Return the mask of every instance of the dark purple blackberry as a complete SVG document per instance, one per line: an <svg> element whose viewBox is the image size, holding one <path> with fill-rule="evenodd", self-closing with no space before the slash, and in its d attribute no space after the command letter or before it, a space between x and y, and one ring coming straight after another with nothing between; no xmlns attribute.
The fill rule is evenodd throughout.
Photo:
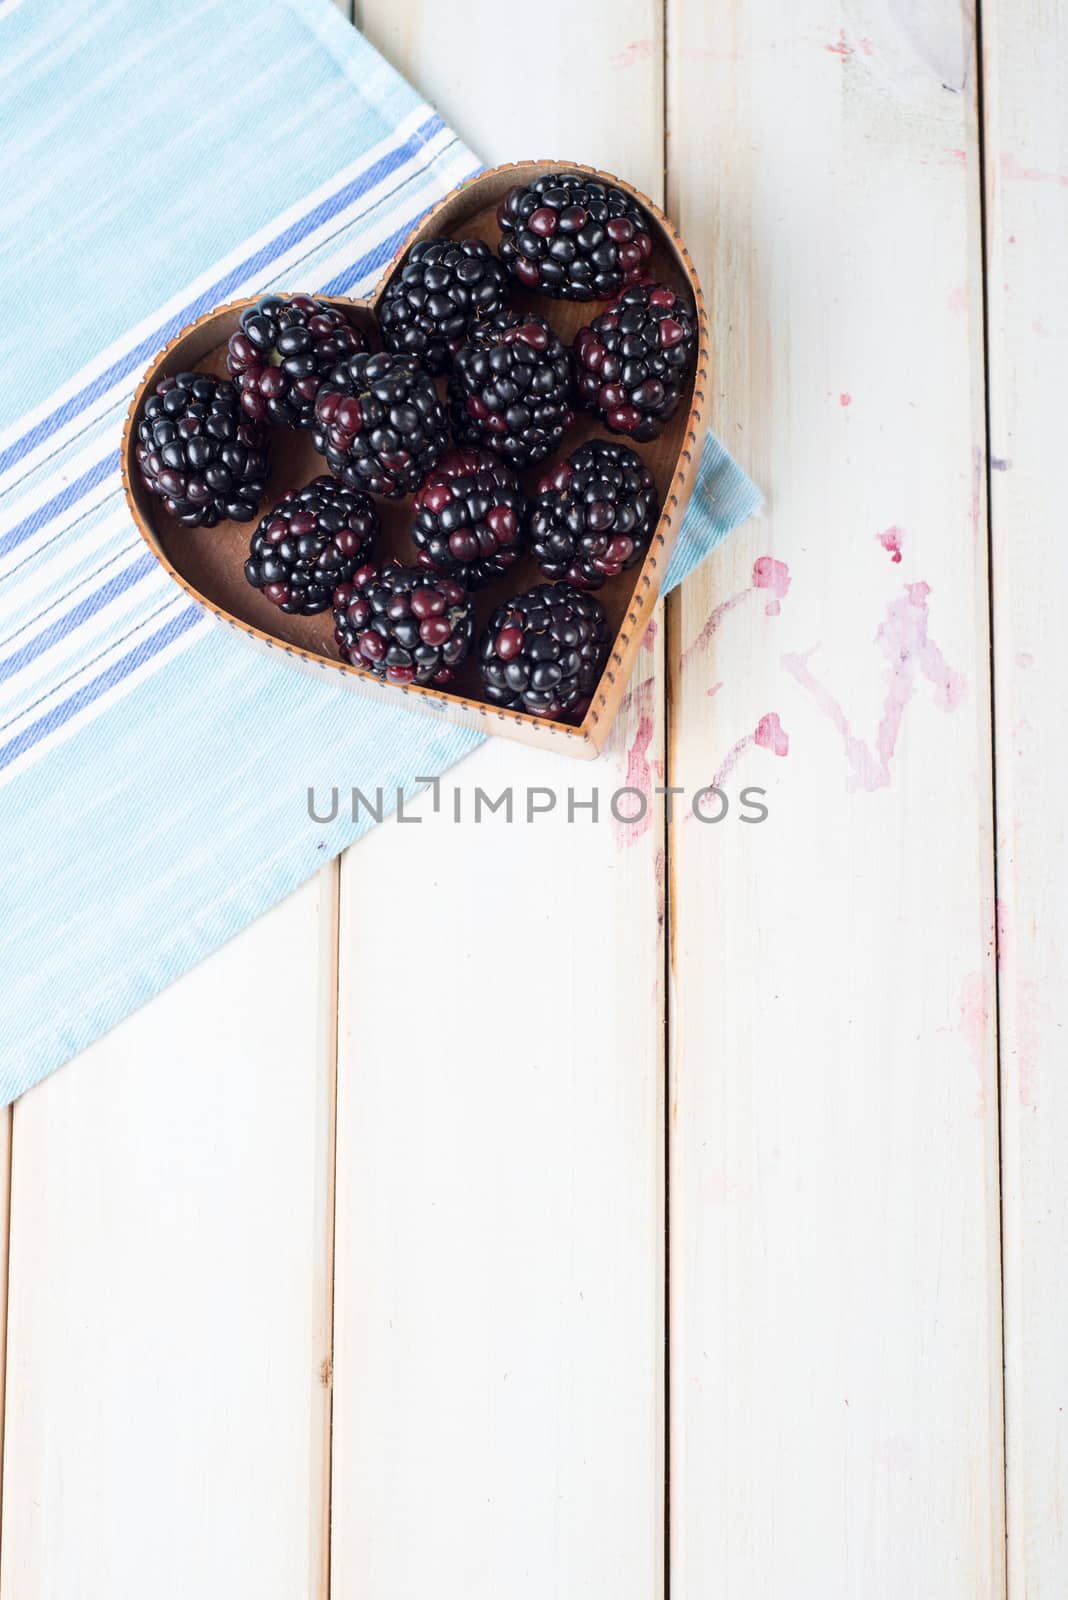
<svg viewBox="0 0 1068 1600"><path fill-rule="evenodd" d="M326 610L337 587L348 580L368 555L382 525L371 497L324 475L303 488L287 493L261 522L252 537L243 572L248 582L285 613L310 615Z"/></svg>
<svg viewBox="0 0 1068 1600"><path fill-rule="evenodd" d="M520 284L569 301L607 300L641 276L652 248L649 219L639 203L618 187L573 172L552 172L508 192L496 210L502 234L498 252Z"/></svg>
<svg viewBox="0 0 1068 1600"><path fill-rule="evenodd" d="M453 580L390 562L380 567L369 564L357 569L351 582L340 585L333 596L335 635L341 658L393 684L445 685L454 677L456 668L468 653L475 633L472 606L462 588Z"/></svg>
<svg viewBox="0 0 1068 1600"><path fill-rule="evenodd" d="M267 296L241 314L239 330L229 339L227 366L237 386L243 408L251 418L291 427L309 428L313 424L315 399L323 376L348 355L366 349L364 335L337 309L317 299L300 295L291 297Z"/></svg>
<svg viewBox="0 0 1068 1600"><path fill-rule="evenodd" d="M377 313L384 346L392 352L417 356L431 373L444 373L478 318L493 315L505 306L508 274L484 242L473 238L461 240L438 238L413 245L400 272L389 283L380 299Z"/></svg>
<svg viewBox="0 0 1068 1600"><path fill-rule="evenodd" d="M531 548L547 578L565 580L577 588L594 589L641 559L657 520L658 502L654 478L639 456L624 443L593 439L547 473L539 483L530 523Z"/></svg>
<svg viewBox="0 0 1068 1600"><path fill-rule="evenodd" d="M136 454L144 482L151 492L161 497L168 513L186 526L215 526L220 520L251 521L264 494L268 467L268 443L265 428L242 415L232 383L210 374L192 371L163 378L145 404L138 430Z"/></svg>
<svg viewBox="0 0 1068 1600"><path fill-rule="evenodd" d="M680 401L695 362L698 338L696 317L692 306L668 286L644 283L628 286L610 308L577 333L573 346L576 369L576 392L583 406L600 417L610 430L644 442L658 436Z"/></svg>
<svg viewBox="0 0 1068 1600"><path fill-rule="evenodd" d="M564 584L556 585L540 585L499 607L493 614L481 642L481 672L487 698L496 705L554 719L567 716L576 720L585 710L602 670L609 642L605 610L594 597Z"/></svg>
<svg viewBox="0 0 1068 1600"><path fill-rule="evenodd" d="M570 397L571 365L566 348L544 319L508 309L476 325L469 340L456 355L448 387L453 434L459 444L492 448L518 470L542 460L556 448L573 421Z"/></svg>
<svg viewBox="0 0 1068 1600"><path fill-rule="evenodd" d="M312 433L313 447L325 455L331 471L349 486L396 499L415 491L428 471L436 464L448 445L446 419L432 379L415 358L386 352L372 355L358 354L337 365L323 382L316 403L316 418Z"/></svg>
<svg viewBox="0 0 1068 1600"><path fill-rule="evenodd" d="M510 469L487 451L452 451L446 454L425 480L413 502L414 520L412 534L419 551L419 564L433 572L450 576L467 588L477 588L505 573L518 559L525 545L523 538L528 506L527 499Z"/></svg>

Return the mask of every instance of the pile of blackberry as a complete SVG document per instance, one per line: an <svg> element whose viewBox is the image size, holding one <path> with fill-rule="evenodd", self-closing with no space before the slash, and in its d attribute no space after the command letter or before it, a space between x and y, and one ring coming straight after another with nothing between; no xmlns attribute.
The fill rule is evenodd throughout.
<svg viewBox="0 0 1068 1600"><path fill-rule="evenodd" d="M642 442L657 438L674 412L685 389L697 355L697 325L692 306L667 285L641 283L626 288L612 306L576 335L573 346L576 369L576 392L581 404L603 420L608 428Z"/></svg>
<svg viewBox="0 0 1068 1600"><path fill-rule="evenodd" d="M479 318L491 317L505 307L508 273L483 240L438 238L417 243L411 249L400 272L388 284L379 302L378 319L384 347L392 352L418 357L430 373L444 373Z"/></svg>
<svg viewBox="0 0 1068 1600"><path fill-rule="evenodd" d="M350 580L357 567L367 558L382 525L371 497L324 475L303 488L287 493L261 522L252 537L244 571L247 582L285 613L311 615L326 610L338 585Z"/></svg>
<svg viewBox="0 0 1068 1600"><path fill-rule="evenodd" d="M496 217L501 230L500 255L519 283L561 299L579 301L608 300L640 276L653 247L646 216L638 203L618 187L572 172L549 172L526 186L515 187L501 200Z"/></svg>
<svg viewBox="0 0 1068 1600"><path fill-rule="evenodd" d="M342 658L393 684L445 685L453 679L456 669L469 652L475 633L472 606L463 588L454 580L389 562L379 567L370 564L356 570L351 582L340 584L333 596L335 636Z"/></svg>
<svg viewBox="0 0 1068 1600"><path fill-rule="evenodd" d="M388 498L400 498L414 491L447 448L446 419L432 379L416 358L386 352L374 355L357 354L335 368L323 382L316 402L312 440L316 450L325 455L330 470L350 487L358 487Z"/></svg>
<svg viewBox="0 0 1068 1600"><path fill-rule="evenodd" d="M594 597L564 584L544 584L514 598L494 611L481 642L480 666L486 697L495 705L551 719L582 715L600 675L608 647L608 627L604 609Z"/></svg>
<svg viewBox="0 0 1068 1600"><path fill-rule="evenodd" d="M657 521L658 505L655 482L648 468L630 447L619 442L593 439L541 478L531 518L530 539L532 550L547 578L561 579L578 588L596 589L641 559Z"/></svg>
<svg viewBox="0 0 1068 1600"><path fill-rule="evenodd" d="M450 451L433 469L414 498L412 535L418 549L420 564L431 571L452 577L466 588L478 588L503 575L518 560L523 548L528 502L513 473L489 451Z"/></svg>
<svg viewBox="0 0 1068 1600"><path fill-rule="evenodd" d="M185 527L214 527L220 520L251 521L264 495L268 468L268 441L263 426L242 415L233 385L211 374L191 372L163 378L145 404L137 435L136 456L146 487L162 499L166 511Z"/></svg>
<svg viewBox="0 0 1068 1600"><path fill-rule="evenodd" d="M459 444L493 449L518 469L540 462L557 447L573 421L571 398L571 365L566 348L545 320L510 308L476 325L468 341L455 356L448 387L453 434Z"/></svg>
<svg viewBox="0 0 1068 1600"><path fill-rule="evenodd" d="M264 420L279 426L307 428L313 425L315 401L323 375L335 367L344 357L367 348L362 334L339 310L313 297L299 296L267 296L241 314L239 329L229 338L227 368L234 379L244 411L255 420Z"/></svg>
<svg viewBox="0 0 1068 1600"><path fill-rule="evenodd" d="M510 190L499 203L497 246L474 237L422 239L410 247L378 297L377 326L364 331L341 306L307 294L266 295L244 310L227 346L227 378L196 371L164 379L146 401L135 448L144 482L172 518L189 527L253 521L266 493L269 425L304 431L330 471L282 495L254 528L244 565L245 580L285 613L310 617L332 608L341 658L395 685L451 683L475 641L473 590L503 583L526 555L549 581L490 604L478 655L484 698L492 705L549 719L581 719L602 671L610 643L606 612L592 594L642 561L660 512L654 475L630 443L656 439L686 394L699 348L696 309L683 293L649 277L657 228L642 201L593 173L555 169ZM375 497L411 503L406 519L417 566L380 559L382 521ZM567 344L537 308L553 301L608 302ZM592 414L611 435L568 446L577 406Z"/></svg>

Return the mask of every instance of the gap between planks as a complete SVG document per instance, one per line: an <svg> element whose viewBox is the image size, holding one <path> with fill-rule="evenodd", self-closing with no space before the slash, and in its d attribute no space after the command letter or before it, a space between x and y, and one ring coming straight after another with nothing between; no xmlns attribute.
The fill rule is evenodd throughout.
<svg viewBox="0 0 1068 1600"><path fill-rule="evenodd" d="M328 1000L328 1023L325 1047L330 1081L327 1105L327 1186L325 1212L326 1237L324 1247L326 1298L324 1324L328 1337L328 1348L320 1370L320 1379L327 1392L323 1479L323 1502L320 1508L320 1536L322 1585L322 1600L331 1600L333 1446L334 1430L333 1378L335 1342L334 1329L336 1294L337 1109L339 1060L340 940L341 855L329 863L329 905L327 919L332 925L332 937L328 943L332 952L332 968L325 987Z"/></svg>
<svg viewBox="0 0 1068 1600"><path fill-rule="evenodd" d="M984 472L987 560L987 617L989 652L989 692L992 846L991 872L995 909L1000 902L998 847L998 790L996 638L994 591L994 548L991 449L990 284L991 243L988 232L991 225L987 200L986 60L982 18L983 0L975 0L975 48L981 305L980 327L982 368L984 383L984 431L986 444ZM997 1195L997 1226L999 1247L1001 1440L1002 1495L1002 1528L1004 1551L1004 1595L1009 1598L1009 1526L1008 1393L1005 1358L1006 1325L1004 1167L1002 1128L1003 1087L1001 1013L1001 921L994 912L992 982L995 1114L994 1139L998 1178Z"/></svg>

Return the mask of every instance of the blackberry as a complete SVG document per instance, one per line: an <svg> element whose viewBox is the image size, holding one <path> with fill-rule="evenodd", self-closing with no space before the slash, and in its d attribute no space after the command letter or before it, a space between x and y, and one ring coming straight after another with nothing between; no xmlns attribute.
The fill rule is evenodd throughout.
<svg viewBox="0 0 1068 1600"><path fill-rule="evenodd" d="M502 232L498 253L520 284L568 301L608 300L641 275L652 248L649 220L640 204L618 187L571 172L552 172L508 192L498 207L497 220Z"/></svg>
<svg viewBox="0 0 1068 1600"><path fill-rule="evenodd" d="M476 325L468 341L456 355L448 387L453 434L460 445L487 446L501 454L517 469L541 461L555 449L574 420L570 400L571 367L567 350L545 320L508 309Z"/></svg>
<svg viewBox="0 0 1068 1600"><path fill-rule="evenodd" d="M467 588L479 587L501 575L517 561L522 551L528 501L512 472L494 456L485 451L454 451L447 453L427 477L412 503L415 516L412 531L421 565L433 572L450 576Z"/></svg>
<svg viewBox="0 0 1068 1600"><path fill-rule="evenodd" d="M654 478L639 456L624 443L593 439L547 473L539 483L530 524L531 548L547 578L563 579L577 588L594 589L641 559L657 520L658 502Z"/></svg>
<svg viewBox="0 0 1068 1600"><path fill-rule="evenodd" d="M308 428L313 425L315 400L323 375L347 355L366 349L364 337L338 309L312 297L300 295L291 297L267 296L241 314L239 329L229 339L227 367L236 384L243 409L252 418L290 427Z"/></svg>
<svg viewBox="0 0 1068 1600"><path fill-rule="evenodd" d="M456 668L468 653L475 633L472 606L462 588L453 580L389 562L380 567L369 564L357 569L351 582L340 585L333 595L335 635L342 658L393 684L446 684L454 677Z"/></svg>
<svg viewBox="0 0 1068 1600"><path fill-rule="evenodd" d="M379 302L378 319L385 348L393 352L417 356L431 373L445 372L478 317L491 316L505 306L508 273L483 241L472 238L461 240L438 238L413 245L399 274L390 281Z"/></svg>
<svg viewBox="0 0 1068 1600"><path fill-rule="evenodd" d="M357 354L338 364L324 380L316 401L312 443L325 457L332 472L351 488L361 488L386 497L399 498L414 491L448 446L446 419L432 379L415 358L387 352L376 354Z"/></svg>
<svg viewBox="0 0 1068 1600"><path fill-rule="evenodd" d="M668 286L644 283L625 288L615 303L576 335L573 347L576 369L576 391L582 405L603 419L609 429L643 442L657 437L677 407L697 356L697 321L692 306Z"/></svg>
<svg viewBox="0 0 1068 1600"><path fill-rule="evenodd" d="M594 597L566 585L542 585L512 599L494 612L481 641L481 672L487 698L496 705L554 719L567 715L577 719L585 709L597 683L607 653L608 627L604 609Z"/></svg>
<svg viewBox="0 0 1068 1600"><path fill-rule="evenodd" d="M212 527L222 520L251 521L264 494L268 467L268 442L264 427L242 415L233 386L221 378L201 372L186 372L163 378L145 404L138 430L136 455L146 487L164 500L165 509L183 525Z"/></svg>
<svg viewBox="0 0 1068 1600"><path fill-rule="evenodd" d="M382 526L371 497L323 475L304 487L287 493L261 522L252 537L244 571L247 581L285 613L310 615L327 610L336 587L350 580L354 571L366 557Z"/></svg>

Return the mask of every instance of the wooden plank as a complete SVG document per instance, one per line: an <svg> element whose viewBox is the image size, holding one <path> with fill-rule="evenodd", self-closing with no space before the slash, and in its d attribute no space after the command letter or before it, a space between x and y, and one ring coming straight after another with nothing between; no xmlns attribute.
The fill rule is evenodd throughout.
<svg viewBox="0 0 1068 1600"><path fill-rule="evenodd" d="M717 427L768 491L770 511L682 590L669 615L672 663L671 778L690 792L719 778L732 808L719 826L688 821L675 829L671 881L671 1567L673 1596L931 1595L970 1600L1004 1594L990 752L976 73L971 16L953 0L897 8L669 0L669 202L712 296ZM738 821L742 786L766 788L769 818L757 827Z"/></svg>
<svg viewBox="0 0 1068 1600"><path fill-rule="evenodd" d="M662 824L655 799L644 828L628 829L604 817L613 788L629 780L649 790L662 771L663 675L657 638L608 752L594 767L494 741L445 779L437 815L425 797L421 825L384 824L345 858L342 880L332 1569L335 1594L429 1594L473 1600L593 1593L645 1600L663 1593L663 1035L658 866ZM535 100L518 74L515 31L488 0L466 7L462 26L438 7L376 3L364 7L368 34L488 162L553 150L608 167L657 194L661 168L660 35L657 5L629 0L599 18L597 50L585 57L581 94L565 72L545 72ZM562 0L538 13L539 39L593 30ZM517 812L472 820L476 785L495 796L511 785ZM567 819L567 787L582 801L597 786L603 820ZM556 802L555 812L525 821L528 788L537 806ZM452 822L453 784L459 786L464 822ZM616 111L625 86L629 116Z"/></svg>
<svg viewBox="0 0 1068 1600"><path fill-rule="evenodd" d="M326 1593L330 1388L332 1141L337 874L331 867L16 1105L13 1161L2 1600L115 1600L115 1596L255 1595L283 1600Z"/></svg>
<svg viewBox="0 0 1068 1600"><path fill-rule="evenodd" d="M1008 1545L1009 1594L1022 1600L1052 1600L1068 1592L1068 1423L1068 1299L1062 1266L1068 1241L1068 1203L1062 1158L1068 1130L1068 1092L1063 1067L1068 998L1068 849L1062 816L1060 738L1068 657L1059 601L1068 573L1062 514L1063 390L1068 321L1062 288L1068 247L1068 124L1063 91L1063 65L1068 49L1068 4L990 0L983 8L983 37L990 398L990 459L998 863Z"/></svg>

